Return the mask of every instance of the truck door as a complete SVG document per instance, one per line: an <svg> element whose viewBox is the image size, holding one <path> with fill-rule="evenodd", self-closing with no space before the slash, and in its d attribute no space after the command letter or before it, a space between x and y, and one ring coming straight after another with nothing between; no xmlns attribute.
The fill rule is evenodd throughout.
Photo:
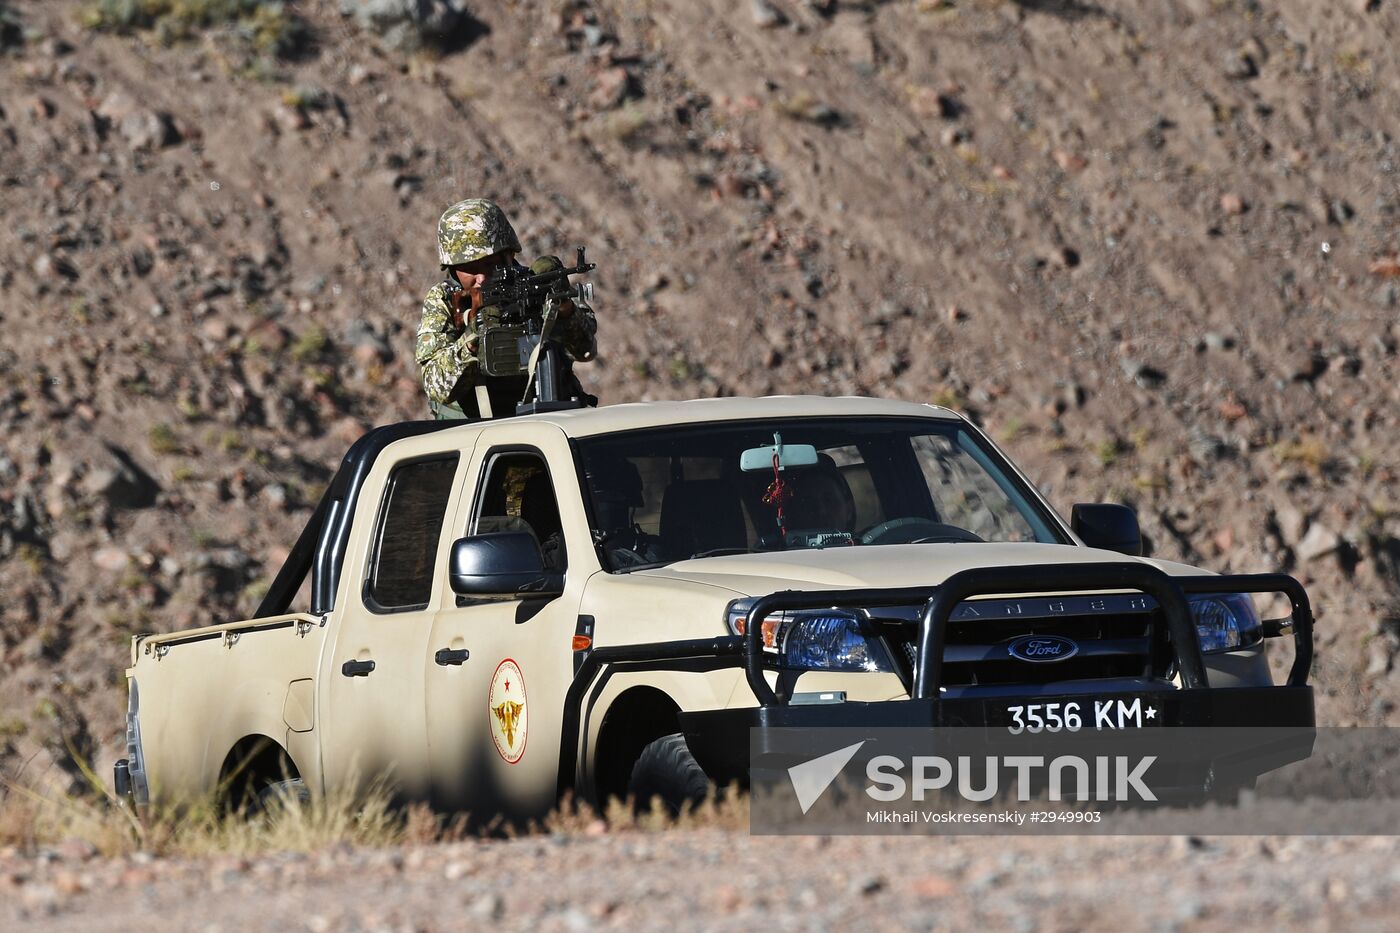
<svg viewBox="0 0 1400 933"><path fill-rule="evenodd" d="M563 698L573 676L572 640L578 625L577 611L586 579L598 566L582 505L570 446L555 426L502 423L484 431L470 482L474 495L461 497L454 536L495 531L527 530L535 534L548 568L565 572L565 594L555 598L481 600L458 597L444 582L443 609L434 616L428 647L426 683L428 745L435 807L451 811L468 811L484 821L497 814L515 818L544 816L556 801Z"/></svg>
<svg viewBox="0 0 1400 933"><path fill-rule="evenodd" d="M429 790L422 665L438 600L434 577L446 574L438 559L450 507L454 509L467 459L456 452L436 453L381 458L366 483L366 491L379 490L378 502L372 494L361 497L347 551L337 603L334 641L325 651L317 690L324 780L327 791L383 780L401 797L426 800Z"/></svg>

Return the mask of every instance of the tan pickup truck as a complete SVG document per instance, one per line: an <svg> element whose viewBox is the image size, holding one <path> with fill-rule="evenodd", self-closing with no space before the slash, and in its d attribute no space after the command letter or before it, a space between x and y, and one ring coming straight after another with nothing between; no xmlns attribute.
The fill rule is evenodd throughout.
<svg viewBox="0 0 1400 933"><path fill-rule="evenodd" d="M1068 524L978 429L957 414L928 405L856 398L777 397L620 405L483 422L412 422L374 429L351 448L254 619L134 639L129 677L128 756L116 764L117 789L139 802L171 802L221 792L237 803L271 788L326 792L375 779L444 810L527 818L547 811L567 789L589 798L657 794L674 805L745 773L752 727L974 723L1033 731L1071 707L1087 729L1107 703L1114 728L1181 725L1312 725L1311 615L1303 589L1286 575L1222 576L1144 556L1135 515L1121 505L1076 506ZM1268 638L1292 633L1296 658L1286 684L1273 685L1264 653ZM1261 620L1248 593L1281 592L1293 603L1291 619Z"/></svg>

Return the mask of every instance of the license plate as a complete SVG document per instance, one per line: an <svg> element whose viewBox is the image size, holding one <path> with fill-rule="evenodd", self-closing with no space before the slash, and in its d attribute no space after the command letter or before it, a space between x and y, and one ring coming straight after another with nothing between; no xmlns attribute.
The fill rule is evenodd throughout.
<svg viewBox="0 0 1400 933"><path fill-rule="evenodd" d="M1011 735L1068 732L1080 732L1136 729L1160 725L1162 709L1155 699L1141 697L1088 698L1080 700L1037 702L1020 702L1004 706L1005 724Z"/></svg>

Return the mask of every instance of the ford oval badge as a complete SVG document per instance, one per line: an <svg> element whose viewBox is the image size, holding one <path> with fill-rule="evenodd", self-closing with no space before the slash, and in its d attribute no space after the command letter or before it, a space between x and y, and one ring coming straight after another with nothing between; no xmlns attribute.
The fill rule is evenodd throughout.
<svg viewBox="0 0 1400 933"><path fill-rule="evenodd" d="M1063 661L1076 655L1079 649L1077 643L1067 638L1050 635L1033 635L1019 638L1008 644L1008 651L1011 656L1023 661L1041 663Z"/></svg>

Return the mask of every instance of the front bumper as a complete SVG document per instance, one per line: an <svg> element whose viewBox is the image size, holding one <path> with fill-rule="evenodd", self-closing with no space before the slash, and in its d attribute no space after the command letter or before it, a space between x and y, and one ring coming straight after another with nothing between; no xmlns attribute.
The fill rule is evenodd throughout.
<svg viewBox="0 0 1400 933"><path fill-rule="evenodd" d="M1163 680L1159 689L1133 689L1121 683L1069 681L1058 695L1035 692L1034 702L1082 701L1087 697L1150 700L1160 706L1159 727L1206 727L1226 742L1236 741L1239 732L1273 725L1293 735L1267 756L1278 760L1255 775L1311 755L1314 720L1313 693L1307 682L1313 655L1311 605L1297 580L1282 574L1172 577L1145 563L989 567L960 571L936 586L773 593L752 604L743 636L597 648L585 656L566 695L559 775L561 793L578 780L581 727L589 688L604 671L681 669L695 671L741 666L757 707L681 712L680 724L699 763L715 781L747 783L754 755L769 759L763 732L773 731L778 746L787 730L975 727L1013 742L1027 737L1006 734L1007 703L1031 699L1006 695L945 697L941 674L949 622L954 609L965 600L983 595L1138 592L1154 597L1164 613L1178 688ZM764 618L778 612L922 604L917 625L917 655L906 700L803 705L777 692L768 677L777 669L776 658L764 650L761 638ZM1186 597L1187 593L1283 593L1292 604L1291 624L1277 633L1293 635L1294 661L1284 686L1212 687ZM1221 743L1212 741L1205 757L1215 756ZM1156 727L1134 730L1144 735L1162 732ZM1254 742L1272 749L1273 737Z"/></svg>
<svg viewBox="0 0 1400 933"><path fill-rule="evenodd" d="M1007 729L1007 705L1024 698L919 699L803 705L779 704L746 708L683 712L678 716L689 747L703 769L721 786L733 781L747 783L753 755L770 761L783 756L789 741L776 730L854 729L863 731L899 728L975 728L1000 733ZM1210 688L1091 694L1095 699L1150 704L1158 711L1157 725L1130 730L1113 730L1113 734L1147 740L1163 728L1192 727L1272 729L1288 728L1307 741L1292 741L1279 754L1258 758L1259 767L1254 776L1308 756L1311 751L1311 727L1315 726L1313 690L1307 685L1242 688ZM1057 696L1036 696L1036 703L1085 702L1087 694L1068 693ZM1014 745L1017 739L1008 733L1005 742Z"/></svg>

